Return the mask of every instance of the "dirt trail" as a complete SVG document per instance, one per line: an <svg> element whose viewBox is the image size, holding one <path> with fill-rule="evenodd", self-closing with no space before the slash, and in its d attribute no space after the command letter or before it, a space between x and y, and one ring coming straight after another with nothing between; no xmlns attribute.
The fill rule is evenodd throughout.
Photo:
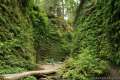
<svg viewBox="0 0 120 80"><path fill-rule="evenodd" d="M45 70L56 70L60 68L61 66L61 64L44 64L42 65L38 65L38 69L39 69L42 70L40 69Z"/></svg>

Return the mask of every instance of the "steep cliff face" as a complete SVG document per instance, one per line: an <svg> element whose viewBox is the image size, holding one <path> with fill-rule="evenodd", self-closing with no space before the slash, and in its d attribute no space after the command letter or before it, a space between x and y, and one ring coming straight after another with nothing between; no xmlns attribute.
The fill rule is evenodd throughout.
<svg viewBox="0 0 120 80"><path fill-rule="evenodd" d="M119 34L120 24L120 7L119 5L120 1L118 0L108 0L110 1L102 0L95 0L96 2L97 3L93 3L92 0L91 0L91 4L89 8L89 4L87 7L87 2L82 6L81 10L78 21L77 23L79 28L79 32L80 36L79 36L81 41L80 42L80 47L81 53L84 53L85 50L88 50L89 52L89 54L93 54L96 55L102 59L108 60L109 61L113 63L113 64L120 65L120 58L119 60L120 54L120 37L119 39L120 33Z"/></svg>
<svg viewBox="0 0 120 80"><path fill-rule="evenodd" d="M77 53L77 55L75 55L75 57L69 59L66 63L65 69L63 69L63 77L70 79L77 80L94 80L89 77L102 76L112 76L116 77L118 74L116 68L115 70L113 66L112 67L109 72L108 68L112 66L110 65L119 66L120 64L120 4L120 0L108 0L110 1L104 0L79 0L82 1L78 9L75 24L77 28L76 27L77 34L76 32L77 38L76 37L77 46L75 43L76 48L73 52L74 54ZM112 74L111 73L112 71L114 73ZM112 75L108 75L110 74ZM97 65L98 64L100 65Z"/></svg>
<svg viewBox="0 0 120 80"><path fill-rule="evenodd" d="M20 71L26 69L30 69L34 66L30 66L30 64L34 64L35 62L35 53L33 45L33 31L32 26L29 20L29 17L25 14L25 10L23 10L24 8L27 4L27 2L23 2L26 4L22 4L22 1L24 0L0 0L0 73L8 73Z"/></svg>

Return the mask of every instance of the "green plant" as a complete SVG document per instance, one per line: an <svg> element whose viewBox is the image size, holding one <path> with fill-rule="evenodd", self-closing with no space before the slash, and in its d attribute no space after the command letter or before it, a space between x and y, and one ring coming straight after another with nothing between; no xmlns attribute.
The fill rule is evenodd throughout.
<svg viewBox="0 0 120 80"><path fill-rule="evenodd" d="M92 2L93 0L86 0L79 6L77 15L76 16L77 18L75 24L75 31L72 33L76 34L74 36L73 44L74 48L72 50L71 57L66 63L64 67L63 65L62 74L63 78L66 78L72 80L92 80L91 77L96 76L100 76L100 75L105 73L104 70L107 70L107 64L109 63L116 66L116 65L120 65L120 61L119 57L120 57L119 47L120 40L119 36L120 36L119 32L120 26L120 15L119 17L120 11L120 6L118 5L120 2L119 0L108 0L110 1L102 0L95 0ZM105 62L107 61L108 63ZM80 8L80 12L79 10Z"/></svg>
<svg viewBox="0 0 120 80"><path fill-rule="evenodd" d="M79 54L77 57L73 58L69 58L65 63L62 69L60 69L60 73L62 76L62 78L72 80L92 80L92 78L102 74L106 71L107 71L107 67L108 67L107 63L105 61L101 60L100 59L95 57L95 56L88 54L85 52L86 53Z"/></svg>
<svg viewBox="0 0 120 80"><path fill-rule="evenodd" d="M21 11L21 9L24 7L18 2L23 0L13 0L11 1L7 0L3 0L5 1L0 1L0 33L0 74L5 73L12 73L18 72L24 70L32 69L33 66L34 66L35 62L35 52L33 42L33 31L32 26L28 19L26 14ZM32 66L28 66L30 65L34 65Z"/></svg>

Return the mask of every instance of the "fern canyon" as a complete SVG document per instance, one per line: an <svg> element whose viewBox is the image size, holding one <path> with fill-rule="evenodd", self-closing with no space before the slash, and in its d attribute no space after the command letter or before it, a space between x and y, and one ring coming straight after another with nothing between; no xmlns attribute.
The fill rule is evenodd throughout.
<svg viewBox="0 0 120 80"><path fill-rule="evenodd" d="M120 0L0 0L0 80L120 80Z"/></svg>

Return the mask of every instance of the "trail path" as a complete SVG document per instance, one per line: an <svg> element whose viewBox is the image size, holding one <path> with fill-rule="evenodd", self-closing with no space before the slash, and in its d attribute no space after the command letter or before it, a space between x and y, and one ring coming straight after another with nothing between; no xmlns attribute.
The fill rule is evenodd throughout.
<svg viewBox="0 0 120 80"><path fill-rule="evenodd" d="M39 65L38 68L39 69L41 70L29 71L20 73L12 74L8 74L2 75L0 76L0 80L17 80L28 76L35 75L41 75L50 74L58 72L57 71L61 66L61 64L47 64L43 65Z"/></svg>

